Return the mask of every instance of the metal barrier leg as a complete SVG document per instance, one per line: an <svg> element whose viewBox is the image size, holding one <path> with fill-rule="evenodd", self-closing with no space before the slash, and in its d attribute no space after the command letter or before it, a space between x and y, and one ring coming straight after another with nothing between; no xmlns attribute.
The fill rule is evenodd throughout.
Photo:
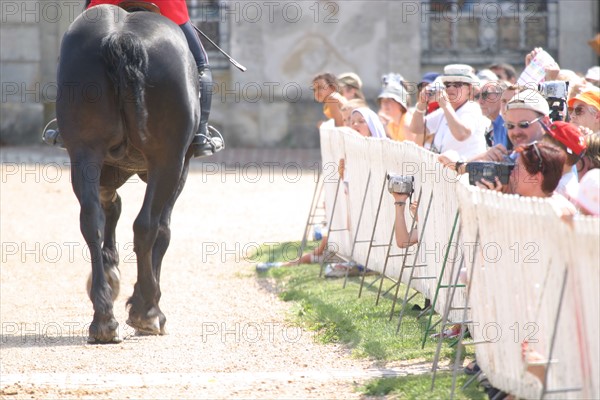
<svg viewBox="0 0 600 400"><path fill-rule="evenodd" d="M319 200L320 200L323 188L323 183L321 180L322 175L320 171L318 177L316 184L310 208L309 213L305 227L304 233L302 237L301 244L299 251L298 257L301 257L304 252L307 242L307 238L310 227L314 221L315 214L318 207Z"/></svg>
<svg viewBox="0 0 600 400"><path fill-rule="evenodd" d="M365 279L366 273L366 269L367 269L370 256L372 248L374 247L373 242L376 228L381 208L381 204L385 188L386 188L387 172L384 177L380 194L379 204L376 212L374 225L371 236L367 253L365 264L365 268L362 273L361 282L359 290L358 297L359 298L361 297Z"/></svg>
<svg viewBox="0 0 600 400"><path fill-rule="evenodd" d="M439 292L441 288L450 287L448 286L442 285L442 282L446 266L451 245L453 241L455 232L458 222L459 213L457 210L455 217L453 225L448 242L448 246L445 254L436 289L434 296L431 303L431 307L429 311L429 315L428 320L422 342L422 349L424 348L427 338L432 329L431 323L432 323L433 314L435 313L435 306L437 303ZM456 257L457 249L455 249L455 256L453 260L453 266L456 261ZM457 236L457 238L460 236L460 232Z"/></svg>
<svg viewBox="0 0 600 400"><path fill-rule="evenodd" d="M427 209L425 215L424 221L419 230L419 239L417 245L417 249L414 255L413 264L410 268L411 268L410 276L408 281L402 306L400 313L399 320L396 332L399 332L404 313L408 302L408 294L411 289L411 284L414 279L436 279L436 276L414 277L414 273L417 263L418 257L423 240L424 234L426 228L429 215L433 198L433 192L431 192L428 203ZM413 295L411 298L415 296Z"/></svg>
<svg viewBox="0 0 600 400"><path fill-rule="evenodd" d="M341 177L338 177L335 195L330 217L329 224L328 240L332 239L331 238L331 234L333 230L332 228L333 220L335 213L336 207L339 191L341 179ZM325 260L324 256L320 263L320 270L319 277L322 277L323 273L323 268ZM329 246L329 241L328 244Z"/></svg>
<svg viewBox="0 0 600 400"><path fill-rule="evenodd" d="M371 175L371 171L369 171L363 198L360 211L359 218L357 222L356 231L354 235L352 247L350 255L350 261L354 261L354 253L361 224L365 205L370 185ZM348 273L347 269L346 272L343 283L343 288L345 288L347 283ZM365 267L365 272L366 270L366 264Z"/></svg>

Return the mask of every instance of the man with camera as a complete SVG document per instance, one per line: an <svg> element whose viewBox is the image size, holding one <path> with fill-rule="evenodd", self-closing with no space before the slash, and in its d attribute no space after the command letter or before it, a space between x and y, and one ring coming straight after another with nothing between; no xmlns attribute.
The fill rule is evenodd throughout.
<svg viewBox="0 0 600 400"><path fill-rule="evenodd" d="M463 158L467 159L482 153L486 150L485 134L486 128L490 125L490 121L482 115L479 105L472 101L473 86L477 81L471 66L460 64L454 64L444 67L444 74L440 77L443 87L432 84L427 89L419 94L414 114L409 129L416 134L434 135L430 150L439 153L454 150ZM425 117L429 101L438 101L440 108Z"/></svg>
<svg viewBox="0 0 600 400"><path fill-rule="evenodd" d="M544 97L538 91L531 89L526 89L519 92L507 103L504 115L505 124L508 134L508 138L515 148L528 144L541 139L545 133L544 129L544 125L548 126L551 122L549 116L550 109L548 104ZM460 173L466 173L466 165L470 162L514 162L517 154L514 151L510 153L503 144L499 144L492 147L486 151L470 159L466 162L454 162L454 168ZM447 158L440 157L440 161L449 167L452 163Z"/></svg>
<svg viewBox="0 0 600 400"><path fill-rule="evenodd" d="M512 143L515 149L525 146L542 139L545 133L544 126L549 126L551 122L549 116L550 109L547 101L537 90L526 89L519 92L507 103L504 117L509 139ZM512 164L514 164L519 152L514 151L510 153L503 144L498 144L478 156L472 158L466 162L454 162L454 168L460 173L469 172L470 183L475 185L483 179L491 184L483 187L499 190L507 183L512 170ZM448 166L452 164L447 158L440 157L440 161Z"/></svg>

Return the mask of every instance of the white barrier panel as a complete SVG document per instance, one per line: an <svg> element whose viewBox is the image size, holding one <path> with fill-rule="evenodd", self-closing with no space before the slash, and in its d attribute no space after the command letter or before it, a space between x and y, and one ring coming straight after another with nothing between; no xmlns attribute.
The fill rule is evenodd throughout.
<svg viewBox="0 0 600 400"><path fill-rule="evenodd" d="M323 185L326 217L328 222L331 220L331 214L336 196L336 191L339 176L338 171L339 161L346 158L344 144L343 135L345 131L353 131L349 128L343 128L327 127L320 130L321 147L323 171ZM337 230L329 233L328 242L328 248L334 250L341 256L350 257L351 239L353 235L350 229L348 217L349 210L348 199L345 188L345 184L341 181L335 205L334 219L328 228Z"/></svg>
<svg viewBox="0 0 600 400"><path fill-rule="evenodd" d="M524 398L539 398L542 393L542 383L526 370L527 366L522 357L521 348L524 341L528 341L530 349L536 352L536 359L544 361L550 356L552 339L555 334L551 366L548 371L546 398L596 398L598 383L590 378L594 372L598 376L598 347L597 343L598 323L598 268L594 272L587 268L584 282L572 270L583 271L575 265L598 265L598 220L584 223L590 233L589 224L595 222L596 234L578 235L558 218L551 204L545 200L503 195L457 184L461 207L461 220L466 233L472 238L479 229L479 243L470 288L471 317L473 321L470 331L475 341L489 341L476 347L477 361L495 387ZM573 288L584 285L589 296L584 303L575 294ZM570 273L561 306L560 296L567 267ZM584 254L573 251L574 239L585 250ZM579 387L583 390L551 394L555 390L561 390ZM582 364L588 365L589 373L583 374ZM555 323L560 308L559 324ZM576 221L577 231L582 222Z"/></svg>
<svg viewBox="0 0 600 400"><path fill-rule="evenodd" d="M415 176L415 187L414 202L422 188L422 202L418 212L418 226L422 227L425 222L429 197L433 195L419 257L414 259L415 246L408 250L407 265L417 264L413 277L412 288L432 299L436 289L453 225L457 207L455 190L456 174L438 163L436 155L410 142L400 142L362 137L353 131L341 128L328 128L321 131L322 139L328 147L322 147L323 162L344 156L348 196L344 201L349 213L345 219L350 222L350 231L353 235L357 232L357 242L352 259L365 265L368 257L368 268L382 272L393 227L395 216L393 197L389 194L384 177L389 173ZM396 280L400 275L403 257L393 257L388 260L386 276ZM329 239L336 244L343 255L348 256L352 250L350 243L336 235ZM464 289L457 288L453 306L462 306L465 302ZM445 291L441 291L435 306L436 311L443 312L445 305ZM450 320L458 321L463 316L459 311L452 311ZM391 254L398 254L404 250L398 248L393 237ZM402 275L402 282L407 283L410 276L410 269L406 269ZM448 265L442 283L451 283ZM327 196L328 208L332 208L333 195ZM373 246L369 252L369 241L373 235ZM411 220L406 206L406 221ZM363 201L362 218L358 227ZM425 277L435 277L435 279L417 279ZM379 218L375 222L379 206ZM377 221L377 226L373 234L373 227ZM338 221L332 228L340 226ZM339 214L336 207L336 221Z"/></svg>

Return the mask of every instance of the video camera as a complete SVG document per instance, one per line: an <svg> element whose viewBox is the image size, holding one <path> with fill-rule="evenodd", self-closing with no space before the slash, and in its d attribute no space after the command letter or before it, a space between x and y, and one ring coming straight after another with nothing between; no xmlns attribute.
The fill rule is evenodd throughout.
<svg viewBox="0 0 600 400"><path fill-rule="evenodd" d="M387 174L388 184L388 191L391 193L406 194L410 196L414 191L414 176L407 176L391 174Z"/></svg>
<svg viewBox="0 0 600 400"><path fill-rule="evenodd" d="M500 162L468 162L466 165L466 170L469 175L469 183L472 185L476 185L476 183L481 181L481 179L485 179L490 182L495 182L495 178L498 177L502 185L508 184L509 178L515 165L514 163Z"/></svg>
<svg viewBox="0 0 600 400"><path fill-rule="evenodd" d="M550 114L549 116L552 121L565 121L565 114L569 82L567 81L549 81L539 84L538 90L548 102L550 109Z"/></svg>

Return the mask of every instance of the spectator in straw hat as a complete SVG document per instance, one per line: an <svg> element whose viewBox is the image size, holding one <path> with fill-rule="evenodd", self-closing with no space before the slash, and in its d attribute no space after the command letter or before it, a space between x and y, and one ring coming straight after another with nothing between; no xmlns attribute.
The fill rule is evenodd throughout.
<svg viewBox="0 0 600 400"><path fill-rule="evenodd" d="M480 107L472 101L473 91L473 86L478 80L470 66L461 64L454 64L445 66L441 81L443 86L434 92L433 96L429 97L425 91L420 93L410 127L411 131L417 134L434 134L433 142L429 148L436 153L440 153L452 150L465 159L478 155L485 151L486 145L484 134L486 129L489 125L489 120L482 115ZM427 116L424 115L430 101L438 101L440 108Z"/></svg>
<svg viewBox="0 0 600 400"><path fill-rule="evenodd" d="M339 90L342 95L348 100L356 99L360 99L365 100L365 97L362 91L362 87L363 85L362 81L358 75L352 72L349 72L340 74L337 78L339 83Z"/></svg>
<svg viewBox="0 0 600 400"><path fill-rule="evenodd" d="M600 89L589 89L568 100L568 111L570 119L573 124L587 128L596 133L600 133Z"/></svg>
<svg viewBox="0 0 600 400"><path fill-rule="evenodd" d="M556 192L562 195L572 202L577 195L579 183L576 172L573 170L573 166L581 159L586 149L586 145L584 137L579 129L573 124L561 121L556 121L550 125L544 138L544 140L549 142L562 149L566 157L566 160L563 169L562 176L556 189Z"/></svg>
<svg viewBox="0 0 600 400"><path fill-rule="evenodd" d="M405 88L399 82L391 81L385 82L381 92L378 96L378 101L379 109L378 114L385 127L386 133L389 138L393 140L402 141L406 139L414 140L414 136L410 133L409 128L411 115L408 111L409 107L408 102L408 94Z"/></svg>

